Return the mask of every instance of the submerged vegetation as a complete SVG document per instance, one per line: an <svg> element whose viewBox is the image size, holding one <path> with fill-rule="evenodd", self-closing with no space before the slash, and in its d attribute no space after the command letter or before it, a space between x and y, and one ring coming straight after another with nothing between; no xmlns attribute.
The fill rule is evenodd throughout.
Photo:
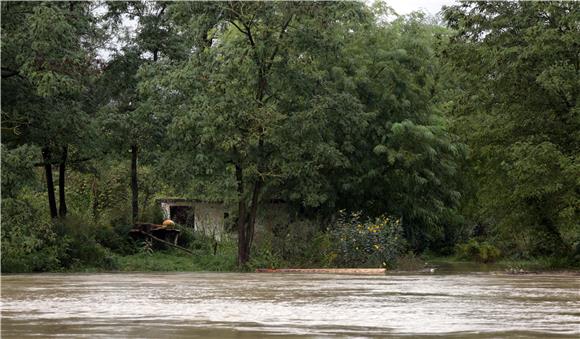
<svg viewBox="0 0 580 339"><path fill-rule="evenodd" d="M2 203L2 272L76 271L80 270L163 271L200 270L223 271L269 267L359 267L420 268L423 257L452 255L455 259L529 267L580 267L580 113L577 100L580 93L579 32L580 4L573 2L467 2L444 8L439 19L418 13L398 17L385 3L337 2L116 2L2 2ZM189 256L156 242L134 240L127 235L135 222L162 223L163 217L155 199L169 196L221 202L228 207L228 226L220 237L180 225L180 246L194 253ZM267 201L283 201L289 208L290 220L267 229L258 229L257 220ZM123 26L131 18L135 23L134 32Z"/></svg>

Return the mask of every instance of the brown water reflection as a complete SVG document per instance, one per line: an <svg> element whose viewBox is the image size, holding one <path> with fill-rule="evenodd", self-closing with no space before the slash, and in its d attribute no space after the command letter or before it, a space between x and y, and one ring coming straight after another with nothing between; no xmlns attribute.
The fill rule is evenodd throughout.
<svg viewBox="0 0 580 339"><path fill-rule="evenodd" d="M246 338L273 336L277 338L304 336L316 337L332 335L348 337L386 336L393 337L426 336L494 338L555 337L580 337L580 285L578 276L538 275L517 276L486 274L359 276L314 274L156 273L135 274L62 274L6 275L2 277L2 338L41 337L75 337L187 338L191 337Z"/></svg>

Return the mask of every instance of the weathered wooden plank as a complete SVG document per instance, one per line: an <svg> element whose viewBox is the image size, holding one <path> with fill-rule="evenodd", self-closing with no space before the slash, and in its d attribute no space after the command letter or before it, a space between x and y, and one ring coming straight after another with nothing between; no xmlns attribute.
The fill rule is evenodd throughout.
<svg viewBox="0 0 580 339"><path fill-rule="evenodd" d="M343 274L352 274L375 275L380 275L385 274L385 269L381 268L315 268L311 269L289 268L283 268L279 269L256 269L256 273L320 273Z"/></svg>

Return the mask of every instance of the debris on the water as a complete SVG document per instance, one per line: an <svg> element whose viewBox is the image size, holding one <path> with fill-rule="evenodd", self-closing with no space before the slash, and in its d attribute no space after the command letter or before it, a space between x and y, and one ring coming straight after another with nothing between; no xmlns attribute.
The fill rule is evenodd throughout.
<svg viewBox="0 0 580 339"><path fill-rule="evenodd" d="M320 273L343 274L353 274L376 275L381 275L385 274L386 270L382 268L318 268L314 269L286 268L281 269L256 269L256 273Z"/></svg>
<svg viewBox="0 0 580 339"><path fill-rule="evenodd" d="M539 272L534 272L525 270L522 268L511 267L507 269L504 271L508 274L526 274L537 273Z"/></svg>

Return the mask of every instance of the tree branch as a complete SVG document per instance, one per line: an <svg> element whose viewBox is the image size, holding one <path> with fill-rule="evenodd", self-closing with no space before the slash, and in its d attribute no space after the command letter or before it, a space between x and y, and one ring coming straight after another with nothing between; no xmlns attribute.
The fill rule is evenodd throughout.
<svg viewBox="0 0 580 339"><path fill-rule="evenodd" d="M274 59L278 52L280 44L280 41L283 37L290 23L293 18L294 14L291 14L287 20L282 27L278 38L278 42L266 66L266 71L270 70L273 63Z"/></svg>
<svg viewBox="0 0 580 339"><path fill-rule="evenodd" d="M228 20L228 22L229 22L234 26L242 33L246 35L248 35L248 32L247 32L243 30L236 24L234 20Z"/></svg>
<svg viewBox="0 0 580 339"><path fill-rule="evenodd" d="M93 159L95 159L91 157L85 157L87 158L82 158L73 160L71 161L67 161L68 164L75 164L92 160ZM34 163L33 166L36 167L43 167L43 166L47 165L47 163L46 162L42 162L40 163ZM49 162L48 165L56 165L60 164L60 158L59 160L51 161Z"/></svg>
<svg viewBox="0 0 580 339"><path fill-rule="evenodd" d="M4 67L1 67L1 77L2 79L7 78L14 76L19 76L19 72L14 70L9 69Z"/></svg>
<svg viewBox="0 0 580 339"><path fill-rule="evenodd" d="M247 35L250 43L251 45L254 49L255 51L256 46L249 26L244 22L242 22L242 23L244 27L247 31Z"/></svg>
<svg viewBox="0 0 580 339"><path fill-rule="evenodd" d="M166 3L162 3L162 6L160 10L156 16L158 20L162 15L163 15L166 9L167 5Z"/></svg>

